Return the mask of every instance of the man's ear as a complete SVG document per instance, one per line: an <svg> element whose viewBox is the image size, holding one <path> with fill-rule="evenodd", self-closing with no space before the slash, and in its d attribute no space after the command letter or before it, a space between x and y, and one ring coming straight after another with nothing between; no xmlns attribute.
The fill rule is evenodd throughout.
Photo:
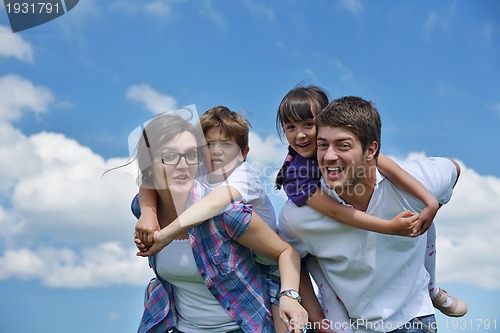
<svg viewBox="0 0 500 333"><path fill-rule="evenodd" d="M243 161L245 161L248 154L250 150L249 146L245 146L247 147L242 151L242 157Z"/></svg>
<svg viewBox="0 0 500 333"><path fill-rule="evenodd" d="M366 151L366 156L367 160L373 160L375 157L379 149L379 145L377 141L373 141L368 147Z"/></svg>

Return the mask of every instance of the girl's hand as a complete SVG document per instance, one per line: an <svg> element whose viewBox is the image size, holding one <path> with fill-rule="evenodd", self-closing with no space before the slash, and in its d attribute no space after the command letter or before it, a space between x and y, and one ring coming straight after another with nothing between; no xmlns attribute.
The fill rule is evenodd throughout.
<svg viewBox="0 0 500 333"><path fill-rule="evenodd" d="M435 216L436 215L439 208L439 204L436 199L434 201L426 205L422 211L421 210L420 216L418 220L413 229L413 233L416 235L420 235L426 232L431 225Z"/></svg>
<svg viewBox="0 0 500 333"><path fill-rule="evenodd" d="M419 218L419 214L408 211L403 211L397 215L390 221L389 226L389 234L402 236L413 237L419 236L414 231L415 226Z"/></svg>
<svg viewBox="0 0 500 333"><path fill-rule="evenodd" d="M154 234L154 242L152 246L148 247L144 247L144 249L139 251L136 255L139 256L145 257L152 256L156 254L161 251L164 247L170 243L165 244L162 242L162 238L160 234L157 230ZM137 242L136 240L136 244L137 246Z"/></svg>
<svg viewBox="0 0 500 333"><path fill-rule="evenodd" d="M141 252L147 251L148 248L142 241L138 236L137 232L134 232L134 241L138 250Z"/></svg>
<svg viewBox="0 0 500 333"><path fill-rule="evenodd" d="M293 299L285 296L280 297L279 307L280 317L285 323L287 327L289 332L294 333L302 333L302 328L307 325L308 321L308 316L307 312L300 304L300 303Z"/></svg>
<svg viewBox="0 0 500 333"><path fill-rule="evenodd" d="M171 243L176 237L167 232L167 227L159 231L154 232L154 242L152 246L148 247L142 245L142 248L139 247L138 240L135 241L139 251L136 255L145 257L154 255L159 252L165 247Z"/></svg>
<svg viewBox="0 0 500 333"><path fill-rule="evenodd" d="M159 224L157 218L155 214L147 214L145 211L140 217L136 225L135 230L135 238L139 239L143 245L147 248L152 246L154 241L153 237L155 232L156 231L160 230ZM138 245L138 250L141 250Z"/></svg>

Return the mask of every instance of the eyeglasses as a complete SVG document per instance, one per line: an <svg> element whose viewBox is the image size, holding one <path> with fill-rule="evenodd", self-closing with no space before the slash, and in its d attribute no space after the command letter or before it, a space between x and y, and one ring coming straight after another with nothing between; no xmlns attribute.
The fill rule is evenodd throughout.
<svg viewBox="0 0 500 333"><path fill-rule="evenodd" d="M198 164L201 158L200 153L199 151L189 151L191 152L181 153L172 152L160 153L158 154L161 159L162 163L165 165L178 165L178 164L183 156L185 160L188 165L194 165Z"/></svg>

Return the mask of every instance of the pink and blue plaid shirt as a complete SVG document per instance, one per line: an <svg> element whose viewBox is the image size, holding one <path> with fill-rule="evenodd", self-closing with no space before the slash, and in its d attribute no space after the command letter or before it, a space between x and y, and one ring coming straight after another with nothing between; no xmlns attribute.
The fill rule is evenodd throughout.
<svg viewBox="0 0 500 333"><path fill-rule="evenodd" d="M233 203L222 213L193 228L188 230L192 251L201 276L209 290L220 304L243 330L248 333L263 332L274 333L267 287L262 277L259 273L251 251L235 240L247 230L252 214L251 208L241 203ZM162 279L157 275L154 287L145 308L138 332L166 332L175 325L176 317L172 287L168 282ZM204 196L206 191L205 187L195 181L188 202L188 206L192 204ZM154 257L150 257L150 265L156 273Z"/></svg>

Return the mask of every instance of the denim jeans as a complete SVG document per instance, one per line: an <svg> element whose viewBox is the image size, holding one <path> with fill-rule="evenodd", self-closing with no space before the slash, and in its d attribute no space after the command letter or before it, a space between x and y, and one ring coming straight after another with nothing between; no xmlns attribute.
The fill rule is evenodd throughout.
<svg viewBox="0 0 500 333"><path fill-rule="evenodd" d="M388 332L389 333L437 333L437 323L434 315L428 315L430 316L425 316L414 318L407 323L401 327L395 330Z"/></svg>

